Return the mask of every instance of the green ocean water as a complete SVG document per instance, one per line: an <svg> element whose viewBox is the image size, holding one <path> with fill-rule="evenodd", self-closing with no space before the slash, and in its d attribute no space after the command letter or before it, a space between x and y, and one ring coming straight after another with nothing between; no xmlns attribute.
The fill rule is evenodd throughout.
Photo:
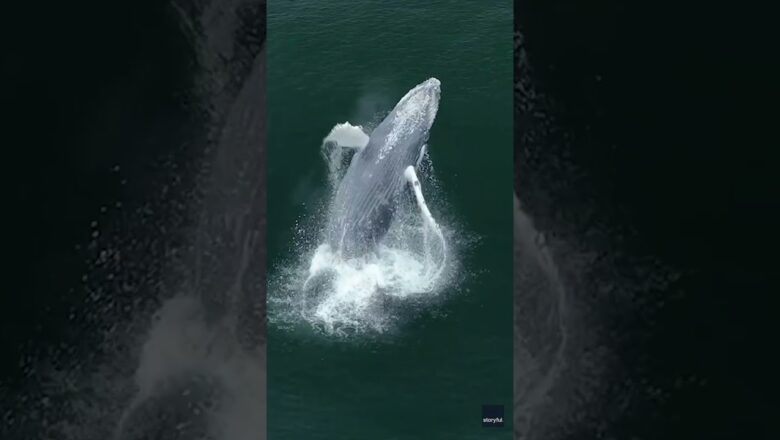
<svg viewBox="0 0 780 440"><path fill-rule="evenodd" d="M346 340L319 334L303 325L291 332L275 323L274 286L269 284L268 367L268 433L271 440L306 439L511 439L512 377L512 125L513 121L512 6L508 0L452 1L269 0L268 8L267 63L268 154L268 272L271 279L301 250L293 244L296 225L302 217L317 215L318 203L328 196L325 165L319 150L323 138L336 123L366 124L389 111L408 90L431 76L441 80L441 102L428 147L439 189L424 191L434 213L477 241L459 254L464 280L453 285L444 300L405 319L393 334L356 336ZM504 404L505 428L482 428L482 404ZM436 208L447 205L446 214Z"/></svg>

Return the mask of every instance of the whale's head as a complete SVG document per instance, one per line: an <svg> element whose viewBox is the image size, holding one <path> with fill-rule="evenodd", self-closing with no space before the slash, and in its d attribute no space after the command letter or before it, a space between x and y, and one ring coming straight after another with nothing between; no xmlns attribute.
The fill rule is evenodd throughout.
<svg viewBox="0 0 780 440"><path fill-rule="evenodd" d="M378 161L392 154L401 159L400 164L408 165L414 163L419 156L423 145L427 140L438 110L440 97L440 81L435 78L430 78L416 86L403 96L390 113L375 131L379 135L382 144L379 154Z"/></svg>
<svg viewBox="0 0 780 440"><path fill-rule="evenodd" d="M395 114L395 125L402 126L418 130L429 131L435 119L439 105L441 84L439 80L435 78L431 78L419 84L412 89L398 102L393 111Z"/></svg>

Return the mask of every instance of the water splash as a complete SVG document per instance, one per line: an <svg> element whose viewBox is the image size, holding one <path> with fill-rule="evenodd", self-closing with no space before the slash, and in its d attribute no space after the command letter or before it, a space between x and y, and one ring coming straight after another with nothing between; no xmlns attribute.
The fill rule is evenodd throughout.
<svg viewBox="0 0 780 440"><path fill-rule="evenodd" d="M421 192L421 185L416 176L411 180L413 193L402 199L388 232L373 253L356 258L344 258L321 238L322 225L327 223L327 219L315 218L300 228L301 238L296 241L290 261L274 269L269 282L269 322L282 327L291 327L303 322L326 334L342 336L375 332L382 333L395 328L404 315L403 310L406 305L423 306L436 298L449 286L456 282L454 269L457 264L457 244L455 228L442 225L435 220ZM359 125L337 124L323 140L322 149L327 168L332 201L339 182L351 160L350 147L363 147L368 137ZM424 170L426 193L440 194L431 171L430 159L426 152L418 168ZM319 212L330 212L328 207Z"/></svg>

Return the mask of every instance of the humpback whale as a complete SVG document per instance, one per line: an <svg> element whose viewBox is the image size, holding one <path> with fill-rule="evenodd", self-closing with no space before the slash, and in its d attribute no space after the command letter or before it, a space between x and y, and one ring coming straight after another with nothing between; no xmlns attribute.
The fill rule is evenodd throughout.
<svg viewBox="0 0 780 440"><path fill-rule="evenodd" d="M388 115L368 136L351 136L353 145L342 146L357 149L347 169L337 188L326 228L326 242L344 258L354 258L371 252L388 231L402 190L407 185L411 186L418 205L427 222L438 230L437 226L426 207L419 181L415 171L426 151L426 143L438 110L440 95L440 80L431 78L416 86L405 94Z"/></svg>

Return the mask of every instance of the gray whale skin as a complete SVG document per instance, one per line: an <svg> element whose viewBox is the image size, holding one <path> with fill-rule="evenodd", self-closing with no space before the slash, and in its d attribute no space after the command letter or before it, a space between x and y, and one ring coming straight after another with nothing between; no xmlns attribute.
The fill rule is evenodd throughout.
<svg viewBox="0 0 780 440"><path fill-rule="evenodd" d="M440 80L431 78L413 88L399 101L391 112L371 133L366 144L355 153L346 172L337 189L332 206L326 231L327 243L343 257L350 258L358 257L372 251L387 232L394 214L400 193L409 180L404 174L408 167L416 167L425 152L425 145L438 110L440 95ZM420 185L415 177L411 182L415 185Z"/></svg>

